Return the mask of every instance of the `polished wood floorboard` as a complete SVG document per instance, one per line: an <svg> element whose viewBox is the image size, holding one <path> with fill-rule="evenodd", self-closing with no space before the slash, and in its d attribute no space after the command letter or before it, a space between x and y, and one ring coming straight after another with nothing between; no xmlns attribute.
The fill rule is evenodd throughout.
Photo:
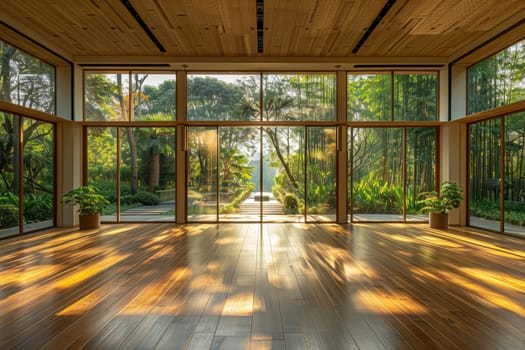
<svg viewBox="0 0 525 350"><path fill-rule="evenodd" d="M305 224L199 224L176 226L169 224L104 225L100 230L82 232L74 229L61 229L0 241L0 349L390 349L525 349L525 240L463 228L451 228L447 231L432 230L423 225L383 224L325 225Z"/></svg>

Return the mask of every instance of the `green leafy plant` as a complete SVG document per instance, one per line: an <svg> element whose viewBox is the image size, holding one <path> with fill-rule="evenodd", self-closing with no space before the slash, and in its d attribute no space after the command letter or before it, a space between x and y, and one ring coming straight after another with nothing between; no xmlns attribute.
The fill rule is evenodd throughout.
<svg viewBox="0 0 525 350"><path fill-rule="evenodd" d="M14 226L18 225L19 217L19 200L17 196L10 192L7 192L0 194L0 228L5 228Z"/></svg>
<svg viewBox="0 0 525 350"><path fill-rule="evenodd" d="M100 194L98 188L93 186L81 186L66 193L63 198L63 204L79 205L78 212L81 214L96 214L101 212L102 210L109 202L105 197Z"/></svg>
<svg viewBox="0 0 525 350"><path fill-rule="evenodd" d="M299 202L297 198L294 194L290 193L289 193L284 196L283 204L284 208L286 214L296 214L300 211L298 211L299 207Z"/></svg>
<svg viewBox="0 0 525 350"><path fill-rule="evenodd" d="M463 191L461 187L457 184L449 181L442 182L440 193L433 191L422 194L424 198L421 202L425 205L422 211L429 212L447 213L451 210L459 207L463 198Z"/></svg>
<svg viewBox="0 0 525 350"><path fill-rule="evenodd" d="M143 191L139 191L141 192L137 192L134 196L137 202L139 202L144 205L150 206L157 205L161 202L158 196L152 193Z"/></svg>

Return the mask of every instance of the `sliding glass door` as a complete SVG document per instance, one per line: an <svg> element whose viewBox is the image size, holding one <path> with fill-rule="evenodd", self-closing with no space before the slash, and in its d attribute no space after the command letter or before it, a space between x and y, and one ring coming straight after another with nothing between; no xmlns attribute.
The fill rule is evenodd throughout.
<svg viewBox="0 0 525 350"><path fill-rule="evenodd" d="M188 128L188 192L187 203L188 221L194 222L211 221L282 222L335 221L336 189L336 127L284 126L266 127L195 126Z"/></svg>

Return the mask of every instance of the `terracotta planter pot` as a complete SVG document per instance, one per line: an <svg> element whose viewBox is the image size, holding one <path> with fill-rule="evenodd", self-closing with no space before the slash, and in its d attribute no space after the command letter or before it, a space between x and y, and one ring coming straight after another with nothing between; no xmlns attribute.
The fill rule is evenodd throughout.
<svg viewBox="0 0 525 350"><path fill-rule="evenodd" d="M447 229L448 227L448 213L429 212L429 224L430 228L443 229Z"/></svg>
<svg viewBox="0 0 525 350"><path fill-rule="evenodd" d="M79 217L79 222L80 230L95 229L99 228L100 226L100 215L101 214L98 213L94 214L80 214Z"/></svg>

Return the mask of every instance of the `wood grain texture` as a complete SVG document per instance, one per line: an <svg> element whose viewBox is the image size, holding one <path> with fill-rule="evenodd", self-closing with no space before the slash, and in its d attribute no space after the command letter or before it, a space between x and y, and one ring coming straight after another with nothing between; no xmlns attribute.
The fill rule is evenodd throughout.
<svg viewBox="0 0 525 350"><path fill-rule="evenodd" d="M103 225L100 230L86 231L61 229L0 241L0 349L11 349L352 349L520 349L525 341L525 240L463 228L452 228L446 231L428 229L421 225L381 224L336 225L332 224L196 224L177 226L170 224Z"/></svg>
<svg viewBox="0 0 525 350"><path fill-rule="evenodd" d="M208 57L444 57L457 57L519 22L525 16L525 2L521 0L472 0L450 1L420 0L397 0L356 55L351 52L384 7L387 0L352 1L348 0L264 0L264 53L257 53L256 0L211 0L189 1L157 0L130 0L131 4L149 29L167 51L162 54L120 0L91 0L81 1L59 0L2 0L0 4L0 20L31 36L35 36L72 56L111 56ZM517 32L513 34L511 40L523 38L525 29L521 25Z"/></svg>

